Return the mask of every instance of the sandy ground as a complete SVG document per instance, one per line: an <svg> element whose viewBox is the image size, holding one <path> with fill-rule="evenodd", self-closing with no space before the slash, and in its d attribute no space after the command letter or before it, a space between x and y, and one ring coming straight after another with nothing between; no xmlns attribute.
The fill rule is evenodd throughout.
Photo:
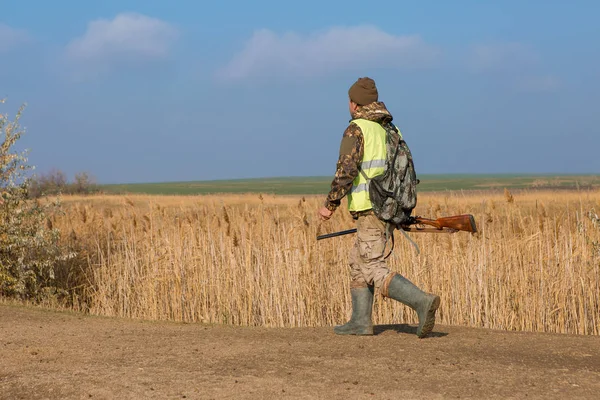
<svg viewBox="0 0 600 400"><path fill-rule="evenodd" d="M234 399L318 398L322 399L515 398L561 398L600 399L600 337L547 334L516 333L436 325L431 338L416 339L414 326L401 325L379 326L372 337L342 337L334 335L330 328L275 329L249 328L125 320L51 311L21 306L0 305L0 398L5 399Z"/></svg>

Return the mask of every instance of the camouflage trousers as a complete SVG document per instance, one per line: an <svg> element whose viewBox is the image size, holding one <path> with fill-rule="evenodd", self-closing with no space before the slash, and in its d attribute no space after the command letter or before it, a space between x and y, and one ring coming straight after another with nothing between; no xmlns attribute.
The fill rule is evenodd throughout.
<svg viewBox="0 0 600 400"><path fill-rule="evenodd" d="M381 289L385 282L386 278L393 277L394 273L388 268L384 258L386 249L386 224L378 219L373 213L368 212L358 216L357 223L357 234L355 243L349 255L349 261L351 273L351 288L357 288L371 286L375 286L376 289Z"/></svg>

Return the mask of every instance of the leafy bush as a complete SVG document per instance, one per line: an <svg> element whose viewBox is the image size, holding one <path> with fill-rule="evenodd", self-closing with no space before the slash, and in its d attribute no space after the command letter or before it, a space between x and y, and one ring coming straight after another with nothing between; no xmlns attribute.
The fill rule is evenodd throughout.
<svg viewBox="0 0 600 400"><path fill-rule="evenodd" d="M66 291L57 287L55 273L60 263L72 258L73 254L65 253L59 244L59 232L48 223L47 214L51 208L57 209L60 203L47 201L43 203L38 200L28 200L31 180L26 173L34 168L28 164L27 151L20 152L15 151L14 147L25 131L20 127L19 122L25 106L22 105L12 122L6 114L0 113L0 295L40 301L51 296L59 296ZM4 100L0 100L0 104L4 104Z"/></svg>

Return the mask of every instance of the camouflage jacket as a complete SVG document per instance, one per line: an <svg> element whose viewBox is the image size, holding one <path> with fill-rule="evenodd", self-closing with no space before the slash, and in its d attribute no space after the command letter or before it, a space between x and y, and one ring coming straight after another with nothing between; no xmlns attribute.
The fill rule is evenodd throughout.
<svg viewBox="0 0 600 400"><path fill-rule="evenodd" d="M351 122L344 132L341 142L335 176L331 184L331 188L324 205L330 210L333 211L341 204L341 200L350 192L354 179L359 175L359 167L362 161L364 153L364 140L362 131L359 126ZM377 122L383 125L391 122L393 118L383 102L376 102L359 108L352 116L352 120L361 118Z"/></svg>

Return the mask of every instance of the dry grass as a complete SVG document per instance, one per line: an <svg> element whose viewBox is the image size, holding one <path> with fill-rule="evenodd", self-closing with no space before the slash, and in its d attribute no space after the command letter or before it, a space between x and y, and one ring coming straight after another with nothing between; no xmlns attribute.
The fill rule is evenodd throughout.
<svg viewBox="0 0 600 400"><path fill-rule="evenodd" d="M314 214L323 197L281 197L249 195L220 197L210 196L183 197L119 196L74 197L65 199L67 215L53 217L52 223L69 233L64 239L85 249L90 265L86 272L89 282L85 296L76 299L75 306L103 315L263 326L328 326L344 322L350 311L348 253L354 239L353 235L316 242L315 235L353 227L353 221L343 208L330 222L320 223ZM417 215L432 217L469 213L475 214L480 234L411 234L422 250L420 256L397 232L395 253L390 257L390 267L425 289L442 296L439 323L503 329L600 335L600 222L595 214L600 213L600 191L515 193L438 194L420 194ZM413 312L395 301L376 296L375 323L415 323Z"/></svg>

